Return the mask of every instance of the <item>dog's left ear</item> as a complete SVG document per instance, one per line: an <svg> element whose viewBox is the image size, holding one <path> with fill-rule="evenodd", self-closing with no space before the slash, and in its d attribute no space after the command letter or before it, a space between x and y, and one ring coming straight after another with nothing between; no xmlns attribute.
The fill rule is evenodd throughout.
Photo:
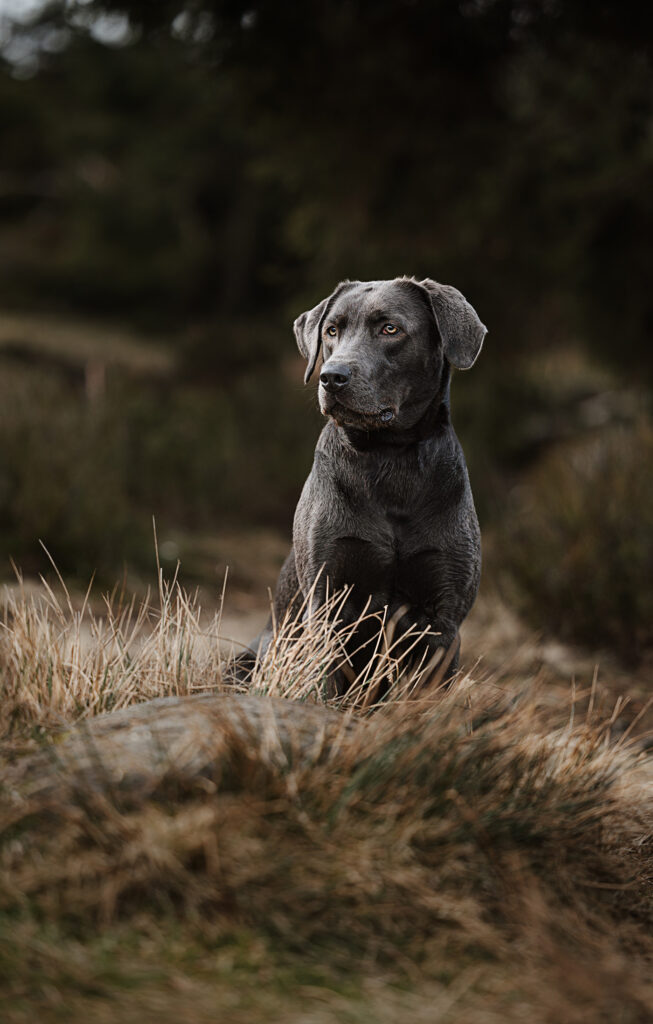
<svg viewBox="0 0 653 1024"><path fill-rule="evenodd" d="M475 362L480 352L487 330L473 307L457 289L451 286L440 284L430 279L425 279L418 283L429 293L435 318L442 340L445 354L450 363L458 369L469 369Z"/></svg>
<svg viewBox="0 0 653 1024"><path fill-rule="evenodd" d="M304 383L308 382L315 368L322 346L322 329L326 315L334 299L345 289L353 283L349 281L343 281L337 287L332 294L323 300L311 310L303 313L294 321L293 327L298 347L301 353L307 361Z"/></svg>

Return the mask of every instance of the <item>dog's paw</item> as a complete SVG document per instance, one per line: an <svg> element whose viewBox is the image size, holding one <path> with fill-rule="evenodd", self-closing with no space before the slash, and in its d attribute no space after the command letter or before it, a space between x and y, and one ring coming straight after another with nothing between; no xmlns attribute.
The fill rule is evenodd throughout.
<svg viewBox="0 0 653 1024"><path fill-rule="evenodd" d="M460 640L457 628L450 623L438 619L426 613L418 613L404 604L389 609L385 630L385 649L403 663L402 668L418 678L420 687L438 685L451 679L458 667Z"/></svg>

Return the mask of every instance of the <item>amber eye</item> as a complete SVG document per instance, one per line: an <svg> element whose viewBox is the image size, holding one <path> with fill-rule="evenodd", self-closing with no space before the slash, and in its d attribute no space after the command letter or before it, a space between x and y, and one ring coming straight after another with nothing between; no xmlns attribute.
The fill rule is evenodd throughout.
<svg viewBox="0 0 653 1024"><path fill-rule="evenodd" d="M329 336L334 338L337 334L337 329L335 325L330 325L326 327L326 331L324 332Z"/></svg>
<svg viewBox="0 0 653 1024"><path fill-rule="evenodd" d="M382 329L382 333L388 335L393 335L399 332L399 328L395 325L389 323L384 325Z"/></svg>

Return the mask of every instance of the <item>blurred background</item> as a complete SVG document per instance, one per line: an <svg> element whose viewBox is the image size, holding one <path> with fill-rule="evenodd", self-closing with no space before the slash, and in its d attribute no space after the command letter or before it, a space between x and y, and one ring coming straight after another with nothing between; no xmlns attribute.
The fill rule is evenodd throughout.
<svg viewBox="0 0 653 1024"><path fill-rule="evenodd" d="M653 288L650 242L653 232L653 10L638 0L374 0L309 0L301 4L229 0L0 0L0 574L12 577L11 558L28 574L47 570L42 540L65 577L85 581L95 571L104 585L123 575L135 586L154 575L153 515L163 567L218 591L228 562L236 592L265 598L290 538L291 518L321 425L313 389L304 387L291 327L294 317L329 293L340 279L427 275L460 288L491 330L477 367L453 380L453 417L467 456L485 538L486 578L537 629L640 666L653 647L653 437L649 420L653 365Z"/></svg>

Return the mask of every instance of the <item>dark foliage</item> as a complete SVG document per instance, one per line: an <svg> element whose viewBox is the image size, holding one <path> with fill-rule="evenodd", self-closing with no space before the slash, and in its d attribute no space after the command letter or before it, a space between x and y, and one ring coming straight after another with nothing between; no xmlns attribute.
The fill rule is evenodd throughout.
<svg viewBox="0 0 653 1024"><path fill-rule="evenodd" d="M533 623L567 639L618 652L626 662L635 663L653 647L653 483L649 469L653 455L653 435L649 425L634 431L619 430L609 437L580 444L550 455L538 469L529 488L521 488L509 510L503 556L519 601Z"/></svg>
<svg viewBox="0 0 653 1024"><path fill-rule="evenodd" d="M232 313L296 311L342 276L376 277L410 270L454 281L474 298L492 329L492 345L507 354L537 345L562 322L636 374L652 364L646 338L653 314L647 280L647 245L653 214L648 184L653 153L649 128L652 110L651 13L640 5L519 2L313 2L301 5L127 0L94 2L75 12L50 4L39 25L22 30L41 50L38 74L28 82L3 77L0 92L5 158L4 238L18 230L18 246L2 246L3 297L126 315L164 328ZM129 15L120 47L105 47L90 37L104 11ZM65 52L51 54L54 25L67 30Z"/></svg>
<svg viewBox="0 0 653 1024"><path fill-rule="evenodd" d="M161 438L143 448L172 454L165 473L143 455L140 480L154 481L138 498L145 513L192 522L199 508L220 519L233 504L253 518L289 519L311 445L310 399L300 400L279 367L295 351L289 322L344 277L377 278L412 271L454 283L470 297L491 329L486 354L471 375L454 382L455 423L469 444L473 481L482 512L490 509L498 475L524 467L543 447L527 436L534 411L546 418L549 396L524 378L524 357L581 345L630 381L650 380L653 309L648 250L653 224L651 192L653 85L651 50L653 14L642 4L481 0L368 0L251 5L220 0L98 0L78 6L53 0L29 23L4 28L4 61L0 67L0 307L92 316L167 337L177 351L178 380L205 396L198 402L171 391L170 418L130 406L120 430L132 436L144 418L161 421ZM258 460L271 469L256 489L240 473L250 462L253 440L280 456ZM206 485L218 445L225 456L214 465L222 496ZM111 499L134 507L129 485L120 484ZM115 454L102 452L95 464L115 466ZM106 525L108 537L122 520L119 515ZM94 537L97 522L81 529Z"/></svg>

